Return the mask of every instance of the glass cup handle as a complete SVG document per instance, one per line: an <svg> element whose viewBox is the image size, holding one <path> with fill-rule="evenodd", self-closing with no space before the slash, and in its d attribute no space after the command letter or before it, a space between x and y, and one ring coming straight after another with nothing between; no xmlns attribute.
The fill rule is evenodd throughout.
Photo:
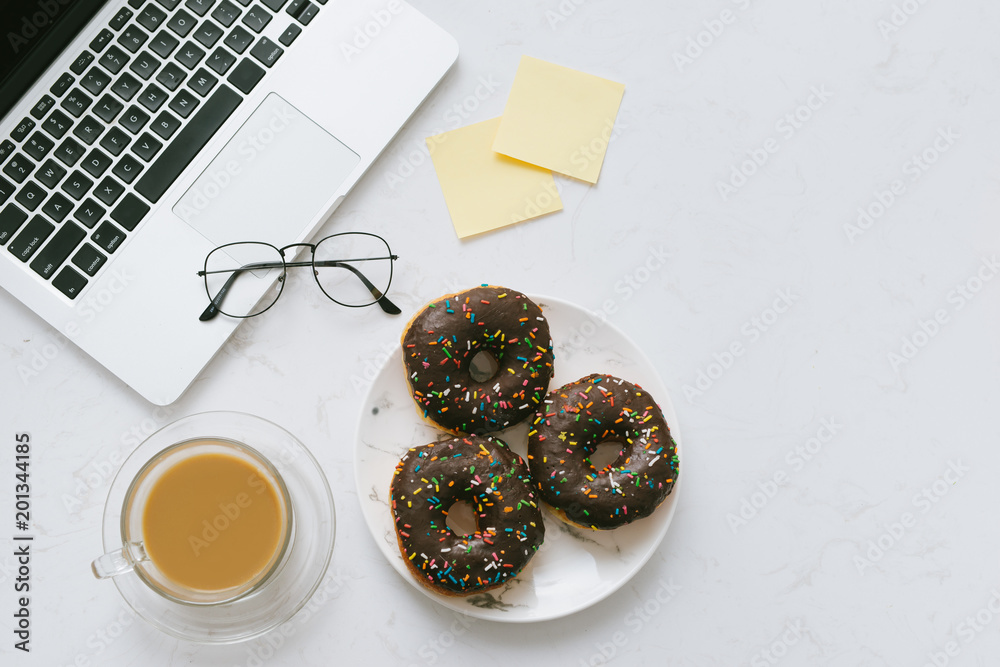
<svg viewBox="0 0 1000 667"><path fill-rule="evenodd" d="M149 559L141 542L126 544L123 548L103 555L92 562L92 572L97 579L104 579L120 575L132 571L137 564Z"/></svg>

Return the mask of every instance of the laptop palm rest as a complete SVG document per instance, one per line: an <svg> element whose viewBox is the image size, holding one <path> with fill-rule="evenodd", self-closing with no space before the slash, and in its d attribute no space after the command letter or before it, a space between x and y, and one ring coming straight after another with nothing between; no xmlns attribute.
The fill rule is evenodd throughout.
<svg viewBox="0 0 1000 667"><path fill-rule="evenodd" d="M280 246L293 242L307 225L331 198L360 162L358 155L278 95L271 92L173 207L173 212L216 245L239 241L264 241Z"/></svg>

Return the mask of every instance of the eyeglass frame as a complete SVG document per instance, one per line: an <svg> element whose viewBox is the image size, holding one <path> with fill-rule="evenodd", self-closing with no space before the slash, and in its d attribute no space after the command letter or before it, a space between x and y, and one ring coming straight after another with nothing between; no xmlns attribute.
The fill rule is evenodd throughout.
<svg viewBox="0 0 1000 667"><path fill-rule="evenodd" d="M284 283L288 268L312 267L314 279L324 295L339 305L351 308L360 308L378 304L385 313L396 315L402 312L385 294L391 285L393 273L393 263L399 256L393 253L387 241L379 235L368 232L340 232L323 238L315 243L293 243L280 248L270 243L259 241L247 241L233 242L216 247L206 255L204 267L196 275L203 278L206 292L210 302L208 306L199 317L199 321L208 321L220 314L237 319L246 319L260 315L274 306L283 291ZM220 306L223 299L240 273L247 271L281 268L281 273L277 279L281 285L277 294L271 304L258 312L246 315L232 315L221 311ZM376 238L383 242L389 252L388 256L353 260L322 260L317 266L315 252L318 246L329 239L346 235L363 235ZM341 302L329 294L320 282L316 268L336 266L348 269L362 281L374 298L372 302L365 304L349 304ZM208 271L208 260L215 252L231 246L253 244L269 247L275 250L281 258L281 263L269 262L246 264L238 268L215 271ZM389 278L384 290L377 289L366 276L348 262L389 260ZM289 262L285 260L284 253L287 249L309 247L311 255L310 261ZM208 283L208 274L227 273L232 275L213 298Z"/></svg>

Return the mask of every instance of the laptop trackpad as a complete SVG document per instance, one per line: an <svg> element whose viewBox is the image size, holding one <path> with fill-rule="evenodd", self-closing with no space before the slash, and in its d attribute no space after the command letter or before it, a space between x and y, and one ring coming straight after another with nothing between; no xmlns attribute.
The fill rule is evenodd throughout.
<svg viewBox="0 0 1000 667"><path fill-rule="evenodd" d="M359 156L279 96L272 93L263 101L171 210L216 245L239 241L263 241L279 246L292 243L360 162Z"/></svg>

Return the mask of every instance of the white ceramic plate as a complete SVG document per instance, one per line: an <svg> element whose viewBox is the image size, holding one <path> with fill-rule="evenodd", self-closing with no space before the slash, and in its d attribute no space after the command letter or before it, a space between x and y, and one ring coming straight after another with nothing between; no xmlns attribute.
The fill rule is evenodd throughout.
<svg viewBox="0 0 1000 667"><path fill-rule="evenodd" d="M512 622L542 621L569 615L598 602L619 589L646 563L664 538L675 512L684 465L671 494L651 516L613 531L593 531L571 527L544 510L545 532L544 544L517 578L487 593L458 597L438 594L423 586L412 577L399 551L388 501L390 483L396 464L408 449L451 436L425 423L410 396L398 347L371 385L358 425L355 456L356 485L364 516L375 541L392 566L416 588L447 608L483 619ZM593 373L611 374L645 387L659 403L681 456L681 439L675 412L664 385L647 358L624 333L579 306L556 299L532 296L547 318L555 348L555 371L549 391ZM526 422L496 434L524 458L526 454L527 427Z"/></svg>

